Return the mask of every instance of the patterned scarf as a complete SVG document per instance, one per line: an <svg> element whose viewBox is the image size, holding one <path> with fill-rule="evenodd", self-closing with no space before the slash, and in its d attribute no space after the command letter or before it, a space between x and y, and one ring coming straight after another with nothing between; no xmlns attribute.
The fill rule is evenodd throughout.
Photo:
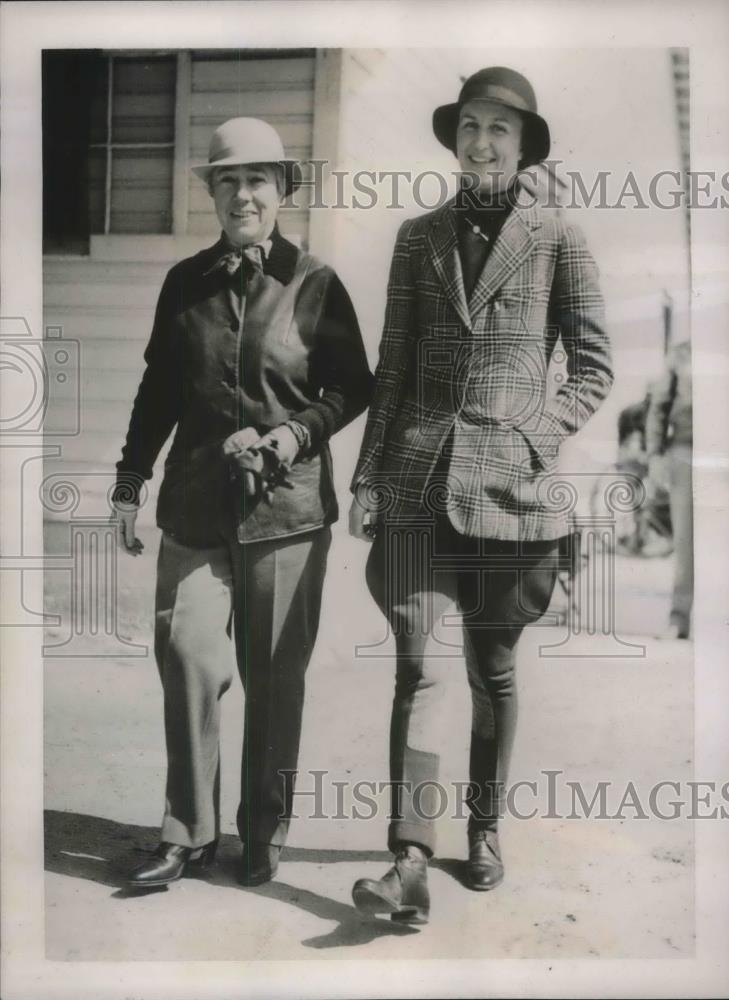
<svg viewBox="0 0 729 1000"><path fill-rule="evenodd" d="M258 271L263 272L263 259L267 258L272 244L269 239L260 243L251 244L241 248L233 248L220 256L207 273L208 274L224 269L230 277L236 274L245 258L251 272Z"/></svg>

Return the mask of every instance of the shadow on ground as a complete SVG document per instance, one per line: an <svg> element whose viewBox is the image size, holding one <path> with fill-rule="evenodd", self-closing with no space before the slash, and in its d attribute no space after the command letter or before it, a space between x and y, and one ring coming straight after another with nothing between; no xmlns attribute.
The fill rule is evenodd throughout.
<svg viewBox="0 0 729 1000"><path fill-rule="evenodd" d="M132 893L124 887L128 872L143 861L157 846L159 833L157 828L121 823L100 817L47 809L45 813L45 868L47 872L91 881L115 889L112 898L129 900L169 891L165 888ZM326 896L277 880L252 889L240 887L236 879L236 870L240 854L240 842L235 835L223 835L220 840L215 867L204 875L191 877L202 878L211 885L252 893L297 907L326 921L336 921L339 925L329 933L304 940L303 945L318 949L363 944L383 935L407 935L418 933L415 928L381 919L363 918L351 906ZM341 862L380 862L386 865L391 861L391 853L379 851L315 849L286 847L284 861L310 863L318 866ZM460 881L462 863L452 859L437 859L431 865Z"/></svg>

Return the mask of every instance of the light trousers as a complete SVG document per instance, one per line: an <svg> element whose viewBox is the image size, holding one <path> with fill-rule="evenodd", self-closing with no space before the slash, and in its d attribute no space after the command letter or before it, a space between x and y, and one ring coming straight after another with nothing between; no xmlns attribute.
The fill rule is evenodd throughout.
<svg viewBox="0 0 729 1000"><path fill-rule="evenodd" d="M288 831L300 739L306 672L318 630L322 590L331 535L329 526L297 536L247 544L222 539L218 547L190 548L163 534L158 560L156 603L155 653L164 693L164 718L168 766L161 840L195 848L218 838L220 828L220 699L232 682L234 669L229 640L233 631L238 671L245 691L241 792L236 822L241 839L283 845Z"/></svg>

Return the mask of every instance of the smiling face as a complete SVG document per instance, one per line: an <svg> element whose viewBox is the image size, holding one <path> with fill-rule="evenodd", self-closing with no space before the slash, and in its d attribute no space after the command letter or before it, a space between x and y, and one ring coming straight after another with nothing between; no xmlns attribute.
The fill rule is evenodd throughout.
<svg viewBox="0 0 729 1000"><path fill-rule="evenodd" d="M464 173L478 176L478 189L493 192L506 189L516 173L522 153L522 134L523 120L518 112L495 102L484 100L468 101L461 109L456 138L456 151L461 169Z"/></svg>
<svg viewBox="0 0 729 1000"><path fill-rule="evenodd" d="M224 231L233 245L244 246L267 239L274 227L282 198L280 183L280 172L272 163L218 167L212 172L209 188L214 201L217 217Z"/></svg>

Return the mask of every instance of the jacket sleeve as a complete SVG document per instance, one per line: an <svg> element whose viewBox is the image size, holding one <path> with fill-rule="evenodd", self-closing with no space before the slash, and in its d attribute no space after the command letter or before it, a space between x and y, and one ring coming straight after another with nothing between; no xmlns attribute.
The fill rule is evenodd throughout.
<svg viewBox="0 0 729 1000"><path fill-rule="evenodd" d="M318 398L303 410L294 414L294 419L306 427L310 437L309 452L315 452L320 445L364 411L370 401L373 377L370 371L355 310L346 289L337 275L327 269L330 279L324 292L324 298L315 336L315 344L312 354L312 377L320 389Z"/></svg>
<svg viewBox="0 0 729 1000"><path fill-rule="evenodd" d="M605 327L604 304L599 284L597 267L580 230L572 225L565 228L559 247L550 300L550 322L557 325L566 357L567 378L541 415L539 432L546 451L551 450L565 438L581 429L606 398L614 381L611 346Z"/></svg>
<svg viewBox="0 0 729 1000"><path fill-rule="evenodd" d="M152 332L144 356L146 367L134 401L128 430L120 461L116 464L117 476L113 496L115 502L138 503L142 482L152 478L154 464L164 444L179 418L181 399L177 352L172 341L171 306L174 299L173 284L174 269L166 277L157 304Z"/></svg>
<svg viewBox="0 0 729 1000"><path fill-rule="evenodd" d="M387 289L387 301L383 332L379 348L379 359L375 374L375 387L358 460L350 487L352 492L378 472L381 464L385 439L389 426L397 411L408 374L412 348L412 330L415 312L415 288L412 278L408 238L411 221L405 221L399 229L392 258Z"/></svg>

